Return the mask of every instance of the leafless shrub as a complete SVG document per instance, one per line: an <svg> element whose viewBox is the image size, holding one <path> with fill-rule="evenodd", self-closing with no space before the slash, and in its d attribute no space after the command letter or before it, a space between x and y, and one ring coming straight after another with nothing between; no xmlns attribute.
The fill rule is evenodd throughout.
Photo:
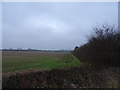
<svg viewBox="0 0 120 90"><path fill-rule="evenodd" d="M113 68L111 68L100 70L95 69L97 68L84 66L82 67L76 67L69 69L58 69L47 71L28 71L23 73L19 73L19 72L15 74L7 75L3 75L2 85L3 89L6 88L118 88L119 81L118 79L119 77L118 73L120 70L112 67Z"/></svg>
<svg viewBox="0 0 120 90"><path fill-rule="evenodd" d="M98 66L103 66L101 65L106 66L104 65L109 66L114 65L118 66L120 63L120 33L115 26L102 25L100 28L100 26L96 27L93 29L94 31L93 35L88 39L88 43L87 43L84 45L74 50L72 53L81 60L90 64Z"/></svg>

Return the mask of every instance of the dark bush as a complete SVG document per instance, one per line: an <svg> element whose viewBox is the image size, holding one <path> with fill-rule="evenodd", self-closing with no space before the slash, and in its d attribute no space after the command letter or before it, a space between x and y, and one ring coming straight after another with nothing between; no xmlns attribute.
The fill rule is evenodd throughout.
<svg viewBox="0 0 120 90"><path fill-rule="evenodd" d="M118 86L119 82L120 74L120 68L112 67L106 68L102 70L97 70L96 68L88 66L83 66L81 67L77 67L66 69L58 69L46 71L28 71L30 70L23 72L18 72L17 75L14 71L14 73L9 73L5 74L5 72L2 76L2 89L11 88L61 88L59 89L64 88L119 88L120 86Z"/></svg>
<svg viewBox="0 0 120 90"><path fill-rule="evenodd" d="M76 49L75 48L73 52L72 52L74 56L75 56L81 60L92 65L99 66L112 66L110 65L118 66L120 63L120 33L118 29L113 26L104 25L100 27L95 27L94 30L93 36L92 34L91 36L86 44Z"/></svg>

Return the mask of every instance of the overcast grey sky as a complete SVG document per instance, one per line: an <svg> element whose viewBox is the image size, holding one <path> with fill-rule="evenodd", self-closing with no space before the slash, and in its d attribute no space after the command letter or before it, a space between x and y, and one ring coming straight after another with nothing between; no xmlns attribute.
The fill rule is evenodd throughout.
<svg viewBox="0 0 120 90"><path fill-rule="evenodd" d="M47 49L72 49L77 45L81 45L87 42L87 37L91 34L92 28L98 24L100 25L103 24L113 24L117 25L118 21L118 6L117 2L75 2L77 3L69 2L62 2L64 3L56 2L44 2L46 3L40 2L35 2L37 3L29 2L13 2L15 3L9 2L11 3L3 3L2 6L2 14L3 34L2 32L3 37L2 42L3 48L26 48Z"/></svg>

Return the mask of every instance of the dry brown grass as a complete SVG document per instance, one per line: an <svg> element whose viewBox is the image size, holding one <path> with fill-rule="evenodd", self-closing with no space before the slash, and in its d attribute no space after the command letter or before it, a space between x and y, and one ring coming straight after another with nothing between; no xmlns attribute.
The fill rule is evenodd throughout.
<svg viewBox="0 0 120 90"><path fill-rule="evenodd" d="M28 57L37 56L57 56L64 55L66 53L64 52L65 53L61 52L47 52L41 51L43 52L37 51L2 51L2 54L3 58L6 57L10 57L17 56L15 57L22 56L26 56L24 57L30 56Z"/></svg>

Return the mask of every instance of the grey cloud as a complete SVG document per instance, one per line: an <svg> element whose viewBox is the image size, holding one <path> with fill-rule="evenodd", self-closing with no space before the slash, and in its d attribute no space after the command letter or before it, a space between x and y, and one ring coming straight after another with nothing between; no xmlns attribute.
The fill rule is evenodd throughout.
<svg viewBox="0 0 120 90"><path fill-rule="evenodd" d="M88 41L86 37L90 35L91 34L92 26L93 28L96 24L96 23L100 24L104 24L105 22L109 24L117 24L117 3L99 3L95 2L85 3L81 2L77 3L72 3L68 2L58 3L53 2L49 3L50 2L45 3L39 2L41 3L29 3L27 2L19 3L15 2L17 3L3 3L3 21L2 19L3 27L3 48L28 48L49 49L72 49L77 45L81 45Z"/></svg>

